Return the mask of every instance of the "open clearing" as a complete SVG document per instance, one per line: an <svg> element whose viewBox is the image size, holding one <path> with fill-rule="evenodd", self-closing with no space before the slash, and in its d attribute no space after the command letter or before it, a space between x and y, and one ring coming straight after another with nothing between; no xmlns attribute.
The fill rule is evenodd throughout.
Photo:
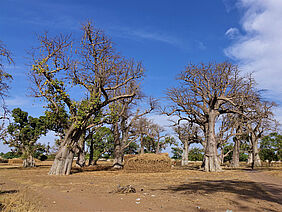
<svg viewBox="0 0 282 212"><path fill-rule="evenodd" d="M127 173L123 171L105 171L100 167L101 171L92 171L76 172L69 176L48 176L49 165L42 165L35 168L25 169L13 166L10 166L2 164L0 170L0 202L4 202L10 199L10 207L18 207L17 204L28 203L29 210L54 211L224 211L228 210L237 211L282 211L282 169L276 168L269 170L265 169L257 171L239 170L227 170L217 173L207 173L200 171L189 169L174 168L171 172L163 173ZM136 193L120 194L113 192L119 184L122 186L131 185L136 189Z"/></svg>

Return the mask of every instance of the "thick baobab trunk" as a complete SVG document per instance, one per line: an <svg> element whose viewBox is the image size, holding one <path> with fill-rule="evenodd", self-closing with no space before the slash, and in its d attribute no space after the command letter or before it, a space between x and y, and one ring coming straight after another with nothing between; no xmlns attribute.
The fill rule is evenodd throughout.
<svg viewBox="0 0 282 212"><path fill-rule="evenodd" d="M251 166L252 165L253 157L252 151L250 152L249 150L248 154L247 165Z"/></svg>
<svg viewBox="0 0 282 212"><path fill-rule="evenodd" d="M217 155L217 143L215 137L215 121L217 116L217 112L215 111L210 111L209 117L208 120L208 128L206 134L207 132L207 143L205 151L204 159L203 163L204 171L211 172L221 171L220 163L219 159Z"/></svg>
<svg viewBox="0 0 282 212"><path fill-rule="evenodd" d="M49 175L69 175L71 171L74 154L81 136L84 131L81 129L77 128L76 124L74 123L68 130L61 145L59 150L56 155L55 159L49 172Z"/></svg>
<svg viewBox="0 0 282 212"><path fill-rule="evenodd" d="M252 139L252 161L251 165L253 170L255 166L256 167L260 167L261 165L261 161L259 156L258 143L257 139Z"/></svg>
<svg viewBox="0 0 282 212"><path fill-rule="evenodd" d="M119 169L123 168L123 161L124 151L120 138L116 138L118 139L115 139L114 150L114 161L113 168Z"/></svg>
<svg viewBox="0 0 282 212"><path fill-rule="evenodd" d="M123 156L124 156L122 147L120 146L122 145L116 145L115 148L114 157L114 161L113 168L121 169L123 166Z"/></svg>
<svg viewBox="0 0 282 212"><path fill-rule="evenodd" d="M189 146L190 146L188 141L186 141L184 142L183 151L181 163L181 166L188 166L188 162L189 150Z"/></svg>
<svg viewBox="0 0 282 212"><path fill-rule="evenodd" d="M78 142L81 135L82 131L76 128L75 124L73 124L68 130L63 141L62 142L59 150L56 155L55 159L49 172L49 175L69 175L71 170L73 160L74 156L74 149Z"/></svg>
<svg viewBox="0 0 282 212"><path fill-rule="evenodd" d="M85 165L85 160L86 162L85 157L85 133L83 133L79 140L78 147L77 145L77 149L78 153L77 151L78 157L76 163L76 165L80 167L84 167Z"/></svg>
<svg viewBox="0 0 282 212"><path fill-rule="evenodd" d="M233 152L232 156L231 167L236 168L237 168L241 165L239 163L240 151L240 140L236 137L234 137L234 143Z"/></svg>
<svg viewBox="0 0 282 212"><path fill-rule="evenodd" d="M35 162L33 156L29 155L28 157L23 160L23 166L24 168L31 167L35 167Z"/></svg>
<svg viewBox="0 0 282 212"><path fill-rule="evenodd" d="M74 155L74 151L71 149L66 145L62 146L61 146L56 156L52 166L49 172L49 175L69 175L71 170Z"/></svg>

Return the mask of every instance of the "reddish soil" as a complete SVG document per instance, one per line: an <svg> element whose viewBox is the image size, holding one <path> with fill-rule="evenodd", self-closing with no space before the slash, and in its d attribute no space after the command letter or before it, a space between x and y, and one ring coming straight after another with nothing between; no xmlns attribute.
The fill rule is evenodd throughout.
<svg viewBox="0 0 282 212"><path fill-rule="evenodd" d="M26 199L36 205L37 208L43 211L224 211L228 210L237 211L282 211L281 198L281 182L282 178L260 172L253 172L241 170L228 170L218 173L207 173L195 170L181 169L174 169L170 172L166 173L127 173L123 171L87 171L74 173L69 176L47 176L49 167L40 167L28 169L16 168L0 168L0 184L2 184L0 195L4 195L10 193L26 193ZM124 186L131 185L136 189L137 193L122 194L112 193L118 185Z"/></svg>

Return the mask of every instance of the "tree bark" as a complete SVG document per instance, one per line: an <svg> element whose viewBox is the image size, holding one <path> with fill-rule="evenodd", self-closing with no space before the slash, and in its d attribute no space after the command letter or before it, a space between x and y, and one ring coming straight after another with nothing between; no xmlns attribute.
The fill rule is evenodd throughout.
<svg viewBox="0 0 282 212"><path fill-rule="evenodd" d="M145 152L144 153L144 148L143 135L141 135L141 139L140 144L141 148L140 149L140 154L144 154Z"/></svg>
<svg viewBox="0 0 282 212"><path fill-rule="evenodd" d="M28 157L23 160L23 166L24 168L31 167L35 167L35 162L33 156L29 155Z"/></svg>
<svg viewBox="0 0 282 212"><path fill-rule="evenodd" d="M85 133L83 133L79 140L77 148L78 152L77 151L78 157L76 163L76 165L80 167L84 167L85 165Z"/></svg>
<svg viewBox="0 0 282 212"><path fill-rule="evenodd" d="M119 126L118 128L118 123L115 123L114 128L114 159L113 168L119 169L123 168L123 150L121 141L120 137Z"/></svg>
<svg viewBox="0 0 282 212"><path fill-rule="evenodd" d="M189 152L189 147L190 145L188 141L186 141L184 142L183 151L181 163L181 166L188 166L188 162L189 158L188 160Z"/></svg>
<svg viewBox="0 0 282 212"><path fill-rule="evenodd" d="M207 138L207 143L204 158L203 164L204 166L204 171L209 172L214 172L221 171L220 163L219 159L217 155L217 143L215 137L215 122L217 115L217 111L211 110L209 114L208 121Z"/></svg>
<svg viewBox="0 0 282 212"><path fill-rule="evenodd" d="M71 170L74 154L73 150L72 150L68 147L65 145L59 149L52 166L49 172L49 175L69 175Z"/></svg>
<svg viewBox="0 0 282 212"><path fill-rule="evenodd" d="M234 143L233 152L232 156L231 167L236 168L237 168L241 165L239 164L240 152L240 141L235 135L234 139Z"/></svg>
<svg viewBox="0 0 282 212"><path fill-rule="evenodd" d="M159 139L157 143L156 152L154 153L159 154L160 152L160 144Z"/></svg>
<svg viewBox="0 0 282 212"><path fill-rule="evenodd" d="M124 157L123 151L121 145L116 145L115 147L114 162L113 168L115 168L119 169L123 168L123 155Z"/></svg>
<svg viewBox="0 0 282 212"><path fill-rule="evenodd" d="M55 159L49 172L49 175L69 175L71 171L72 164L74 156L74 148L75 146L78 142L82 132L81 129L77 129L74 123L68 130L61 145L59 150L56 155Z"/></svg>
<svg viewBox="0 0 282 212"><path fill-rule="evenodd" d="M261 161L259 155L258 145L258 141L254 136L253 134L252 137L252 161L251 166L252 164L252 169L254 169L254 167L260 167L261 165Z"/></svg>
<svg viewBox="0 0 282 212"><path fill-rule="evenodd" d="M248 155L247 165L251 166L252 164L253 158L252 160L253 156L252 151L250 152L249 150Z"/></svg>

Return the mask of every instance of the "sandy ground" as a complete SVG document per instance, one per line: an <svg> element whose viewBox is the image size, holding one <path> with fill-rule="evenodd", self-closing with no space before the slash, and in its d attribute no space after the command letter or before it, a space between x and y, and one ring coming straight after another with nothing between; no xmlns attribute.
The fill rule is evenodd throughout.
<svg viewBox="0 0 282 212"><path fill-rule="evenodd" d="M43 166L29 169L25 169L14 167L3 166L0 169L0 198L6 195L16 195L16 193L24 193L26 200L36 206L36 210L47 211L224 211L228 210L237 211L282 211L282 174L281 176L282 169L278 169L266 171L228 170L217 173L207 173L200 171L188 169L174 169L170 172L166 173L127 173L123 171L92 171L76 172L69 176L47 176L50 166ZM120 194L113 192L119 185L124 186L131 185L136 189L137 193Z"/></svg>

